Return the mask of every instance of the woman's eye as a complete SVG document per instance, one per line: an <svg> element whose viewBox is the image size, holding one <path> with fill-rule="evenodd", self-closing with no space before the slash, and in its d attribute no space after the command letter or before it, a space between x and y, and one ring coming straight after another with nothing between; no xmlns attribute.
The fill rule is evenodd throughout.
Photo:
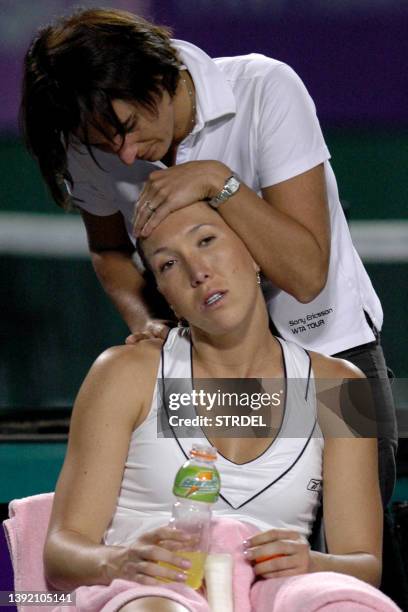
<svg viewBox="0 0 408 612"><path fill-rule="evenodd" d="M172 267L174 264L175 263L174 260L170 260L160 265L160 272L164 272Z"/></svg>
<svg viewBox="0 0 408 612"><path fill-rule="evenodd" d="M208 236L199 241L199 245L205 246L211 242L215 239L215 236Z"/></svg>
<svg viewBox="0 0 408 612"><path fill-rule="evenodd" d="M125 134L130 133L134 131L136 127L137 121L135 116L131 116L126 122L122 124Z"/></svg>

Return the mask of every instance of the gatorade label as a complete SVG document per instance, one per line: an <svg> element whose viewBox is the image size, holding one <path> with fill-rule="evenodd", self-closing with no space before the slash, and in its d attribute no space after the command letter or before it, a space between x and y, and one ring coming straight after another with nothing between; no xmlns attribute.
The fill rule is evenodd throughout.
<svg viewBox="0 0 408 612"><path fill-rule="evenodd" d="M173 494L178 497L191 499L195 501L199 501L209 503L214 503L217 501L220 489L220 480L218 472L214 469L210 469L192 465L180 468L176 476L173 489Z"/></svg>

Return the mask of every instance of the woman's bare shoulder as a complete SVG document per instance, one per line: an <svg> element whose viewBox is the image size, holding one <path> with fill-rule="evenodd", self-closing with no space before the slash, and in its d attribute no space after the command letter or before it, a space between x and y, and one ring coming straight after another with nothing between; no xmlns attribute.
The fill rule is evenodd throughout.
<svg viewBox="0 0 408 612"><path fill-rule="evenodd" d="M349 361L342 359L324 355L320 353L309 351L311 357L314 374L316 378L341 379L364 379L365 375L359 368Z"/></svg>
<svg viewBox="0 0 408 612"><path fill-rule="evenodd" d="M90 374L94 375L115 376L125 376L130 373L135 378L144 378L157 369L160 358L162 344L162 340L158 339L145 339L133 345L123 345L110 347L98 356L91 368Z"/></svg>
<svg viewBox="0 0 408 612"><path fill-rule="evenodd" d="M160 358L162 341L157 339L139 341L136 345L126 345L112 347L106 350L97 358L87 375L78 394L74 409L74 416L78 411L83 414L98 406L99 413L104 405L106 413L118 411L120 405L123 411L128 413L138 420L138 415L140 416L150 404L155 385Z"/></svg>
<svg viewBox="0 0 408 612"><path fill-rule="evenodd" d="M346 360L325 356L318 353L311 353L315 383L318 417L319 424L326 440L336 441L336 446L342 443L341 439L352 439L358 437L370 437L375 436L376 430L375 411L370 384L363 372L353 364Z"/></svg>

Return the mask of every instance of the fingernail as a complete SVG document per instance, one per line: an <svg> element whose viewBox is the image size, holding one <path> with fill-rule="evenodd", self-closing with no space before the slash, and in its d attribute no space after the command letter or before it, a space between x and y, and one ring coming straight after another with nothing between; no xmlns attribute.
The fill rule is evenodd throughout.
<svg viewBox="0 0 408 612"><path fill-rule="evenodd" d="M243 548L246 549L250 547L251 545L250 541L248 540L244 540L242 543Z"/></svg>
<svg viewBox="0 0 408 612"><path fill-rule="evenodd" d="M244 549L243 554L246 559L250 559L252 555L250 550L245 550Z"/></svg>
<svg viewBox="0 0 408 612"><path fill-rule="evenodd" d="M179 573L178 575L177 573L177 580L181 581L185 581L187 579L187 575L183 573Z"/></svg>
<svg viewBox="0 0 408 612"><path fill-rule="evenodd" d="M181 562L181 566L187 569L191 567L191 562L187 560L182 560Z"/></svg>

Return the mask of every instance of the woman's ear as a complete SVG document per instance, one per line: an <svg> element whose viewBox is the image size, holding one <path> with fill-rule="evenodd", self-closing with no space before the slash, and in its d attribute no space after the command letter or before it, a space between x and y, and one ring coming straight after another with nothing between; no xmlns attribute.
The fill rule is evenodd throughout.
<svg viewBox="0 0 408 612"><path fill-rule="evenodd" d="M252 259L254 271L256 276L256 281L258 285L261 285L261 269L259 265L253 260Z"/></svg>

